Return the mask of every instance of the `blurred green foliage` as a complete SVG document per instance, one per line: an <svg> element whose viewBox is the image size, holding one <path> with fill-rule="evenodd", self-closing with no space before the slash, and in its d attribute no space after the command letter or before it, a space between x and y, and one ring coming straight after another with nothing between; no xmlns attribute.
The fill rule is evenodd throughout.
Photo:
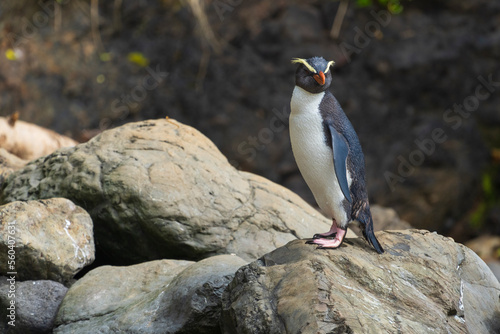
<svg viewBox="0 0 500 334"><path fill-rule="evenodd" d="M393 14L398 14L402 12L404 7L402 5L400 0L375 0L377 2L381 5L387 8L387 10ZM373 5L374 1L374 0L356 0L356 3L358 7L368 7Z"/></svg>
<svg viewBox="0 0 500 334"><path fill-rule="evenodd" d="M5 57L9 60L13 61L17 60L17 56L14 50L10 48L5 52Z"/></svg>
<svg viewBox="0 0 500 334"><path fill-rule="evenodd" d="M99 57L102 62L106 62L110 61L112 57L111 53L107 52L104 52L99 54Z"/></svg>
<svg viewBox="0 0 500 334"><path fill-rule="evenodd" d="M470 215L470 223L472 227L476 228L480 228L484 226L484 224L488 218L487 216L489 211L495 207L500 205L500 194L498 190L497 183L500 182L498 179L498 175L500 174L500 166L493 166L483 173L481 181L482 195L482 201L478 205L474 211Z"/></svg>
<svg viewBox="0 0 500 334"><path fill-rule="evenodd" d="M137 65L141 67L145 67L149 65L149 59L140 52L130 52L127 56L128 61Z"/></svg>

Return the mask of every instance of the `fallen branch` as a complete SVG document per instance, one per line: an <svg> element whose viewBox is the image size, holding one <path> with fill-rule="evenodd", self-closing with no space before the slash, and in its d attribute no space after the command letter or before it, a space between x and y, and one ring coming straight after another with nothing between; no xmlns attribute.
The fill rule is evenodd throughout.
<svg viewBox="0 0 500 334"><path fill-rule="evenodd" d="M8 152L24 160L32 160L51 153L56 150L62 147L67 147L74 146L79 143L68 137L58 134L55 132L30 123L18 120L19 114L15 113L8 117L0 117L0 148L4 149Z"/></svg>

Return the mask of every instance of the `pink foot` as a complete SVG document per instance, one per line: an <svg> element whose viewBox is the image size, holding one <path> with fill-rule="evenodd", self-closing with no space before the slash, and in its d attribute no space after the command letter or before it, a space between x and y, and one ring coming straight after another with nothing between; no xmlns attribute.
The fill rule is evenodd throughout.
<svg viewBox="0 0 500 334"><path fill-rule="evenodd" d="M338 229L337 224L335 219L333 219L333 222L331 227L329 231L325 233L322 233L314 234L313 239L327 238L335 235L336 234L337 234Z"/></svg>
<svg viewBox="0 0 500 334"><path fill-rule="evenodd" d="M316 248L323 249L334 249L339 247L342 243L344 239L346 234L346 230L340 229L339 230L338 228L336 237L333 239L324 239L322 238L310 240L305 243L310 244L315 244L319 246Z"/></svg>

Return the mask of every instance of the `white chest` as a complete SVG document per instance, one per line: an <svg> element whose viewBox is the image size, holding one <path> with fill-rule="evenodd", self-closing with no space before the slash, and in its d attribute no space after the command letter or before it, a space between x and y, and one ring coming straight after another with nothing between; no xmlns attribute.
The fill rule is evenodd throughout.
<svg viewBox="0 0 500 334"><path fill-rule="evenodd" d="M330 217L336 219L338 224L342 226L348 223L348 217L342 205L344 197L336 176L333 161L333 153L331 148L326 144L323 126L323 120L319 111L319 106L325 93L312 94L296 86L293 92L291 103L290 126L290 134L292 149L298 166L301 173L312 192L318 204L325 214ZM351 180L349 172L347 176L349 185L351 184Z"/></svg>

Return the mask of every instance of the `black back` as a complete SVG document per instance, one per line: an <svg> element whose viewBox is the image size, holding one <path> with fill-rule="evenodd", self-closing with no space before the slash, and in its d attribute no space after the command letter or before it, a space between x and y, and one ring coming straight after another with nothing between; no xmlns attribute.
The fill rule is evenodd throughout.
<svg viewBox="0 0 500 334"><path fill-rule="evenodd" d="M332 148L332 140L329 132L328 125L332 125L337 131L343 135L346 140L349 147L349 152L347 160L347 167L353 179L350 187L350 191L353 199L351 210L354 219L358 219L356 214L363 205L368 202L368 198L366 189L365 170L365 164L363 152L357 135L351 123L347 117L336 99L331 92L326 91L319 108L324 121L323 128L325 136L325 140L329 147ZM351 206L346 199L343 205L347 208Z"/></svg>

